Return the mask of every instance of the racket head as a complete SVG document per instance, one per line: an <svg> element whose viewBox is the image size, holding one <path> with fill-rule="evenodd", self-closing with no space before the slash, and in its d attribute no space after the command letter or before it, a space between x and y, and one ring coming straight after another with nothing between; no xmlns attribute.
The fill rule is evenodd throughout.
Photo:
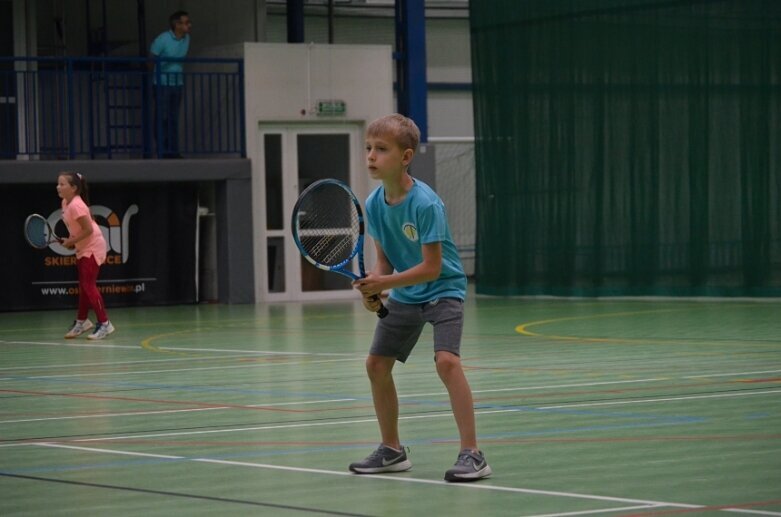
<svg viewBox="0 0 781 517"><path fill-rule="evenodd" d="M291 228L295 243L301 253L308 262L320 269L341 274L355 281L366 276L363 255L363 247L365 226L360 202L347 184L335 179L324 179L314 182L302 191L293 209ZM381 302L376 314L380 319L387 316L388 310ZM350 262L357 256L359 275L354 274L349 268Z"/></svg>
<svg viewBox="0 0 781 517"><path fill-rule="evenodd" d="M347 184L335 179L323 179L310 184L300 195L293 209L291 228L295 243L304 258L317 268L338 273L355 280L365 275L363 260L364 219L359 201ZM356 254L359 258L359 276L350 271L349 267Z"/></svg>
<svg viewBox="0 0 781 517"><path fill-rule="evenodd" d="M60 240L51 227L46 219L41 214L32 214L27 217L24 226L24 234L27 241L33 248L40 249L45 249L53 242Z"/></svg>

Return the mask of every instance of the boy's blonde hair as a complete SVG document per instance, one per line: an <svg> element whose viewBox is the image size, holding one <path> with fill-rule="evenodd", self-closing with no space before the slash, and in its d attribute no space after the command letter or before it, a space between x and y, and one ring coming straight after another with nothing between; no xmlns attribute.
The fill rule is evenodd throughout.
<svg viewBox="0 0 781 517"><path fill-rule="evenodd" d="M366 132L368 137L375 137L391 136L402 150L411 149L416 153L420 138L420 131L414 121L409 118L399 114L392 114L380 118L370 123Z"/></svg>

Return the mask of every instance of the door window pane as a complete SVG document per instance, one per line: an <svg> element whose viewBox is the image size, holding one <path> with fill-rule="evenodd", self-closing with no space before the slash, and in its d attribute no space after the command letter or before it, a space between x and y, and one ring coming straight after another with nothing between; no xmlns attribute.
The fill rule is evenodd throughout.
<svg viewBox="0 0 781 517"><path fill-rule="evenodd" d="M285 280L284 237L271 237L267 239L268 287L268 292L285 292Z"/></svg>
<svg viewBox="0 0 781 517"><path fill-rule="evenodd" d="M265 172L266 202L266 211L267 229L274 230L279 230L284 228L283 203L282 176L282 134L265 134L264 138Z"/></svg>
<svg viewBox="0 0 781 517"><path fill-rule="evenodd" d="M349 184L350 160L349 134L298 134L297 139L297 145L299 192L318 179L330 178L338 179Z"/></svg>
<svg viewBox="0 0 781 517"><path fill-rule="evenodd" d="M323 133L325 134L297 134L297 143L299 192L317 180L327 178L338 179L349 184L350 170L350 134L345 134ZM301 261L302 291L315 291L351 289L351 281L343 276L318 269L302 258Z"/></svg>

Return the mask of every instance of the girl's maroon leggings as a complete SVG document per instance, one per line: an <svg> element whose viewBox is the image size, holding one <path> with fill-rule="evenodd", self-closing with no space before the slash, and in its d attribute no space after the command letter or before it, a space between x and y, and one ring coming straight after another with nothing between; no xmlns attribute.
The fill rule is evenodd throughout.
<svg viewBox="0 0 781 517"><path fill-rule="evenodd" d="M79 304L77 316L78 321L86 319L90 308L94 310L98 322L106 322L108 319L105 309L103 298L97 287L97 279L100 267L93 256L83 257L78 259L77 264L79 283Z"/></svg>

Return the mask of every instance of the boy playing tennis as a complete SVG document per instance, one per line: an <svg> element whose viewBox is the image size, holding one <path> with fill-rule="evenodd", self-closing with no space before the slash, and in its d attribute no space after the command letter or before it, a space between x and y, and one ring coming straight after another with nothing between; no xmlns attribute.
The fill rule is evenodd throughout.
<svg viewBox="0 0 781 517"><path fill-rule="evenodd" d="M364 306L373 313L379 309L379 300L371 297L391 289L387 302L388 316L378 321L366 366L382 440L380 446L366 458L349 466L350 471L361 474L407 471L413 466L400 442L398 428L398 400L392 372L396 361L405 362L416 343L426 322L433 324L436 371L447 389L460 437L461 449L454 467L444 473L447 481L472 481L489 476L492 472L477 444L472 394L460 362L460 346L463 324L463 304L466 288L466 277L450 233L442 201L432 189L409 174L408 169L419 143L420 131L413 121L401 115L395 114L375 120L368 126L366 141L367 164L371 178L382 181L382 185L370 194L366 202L368 232L376 243L377 261L370 274L352 284L362 293Z"/></svg>

